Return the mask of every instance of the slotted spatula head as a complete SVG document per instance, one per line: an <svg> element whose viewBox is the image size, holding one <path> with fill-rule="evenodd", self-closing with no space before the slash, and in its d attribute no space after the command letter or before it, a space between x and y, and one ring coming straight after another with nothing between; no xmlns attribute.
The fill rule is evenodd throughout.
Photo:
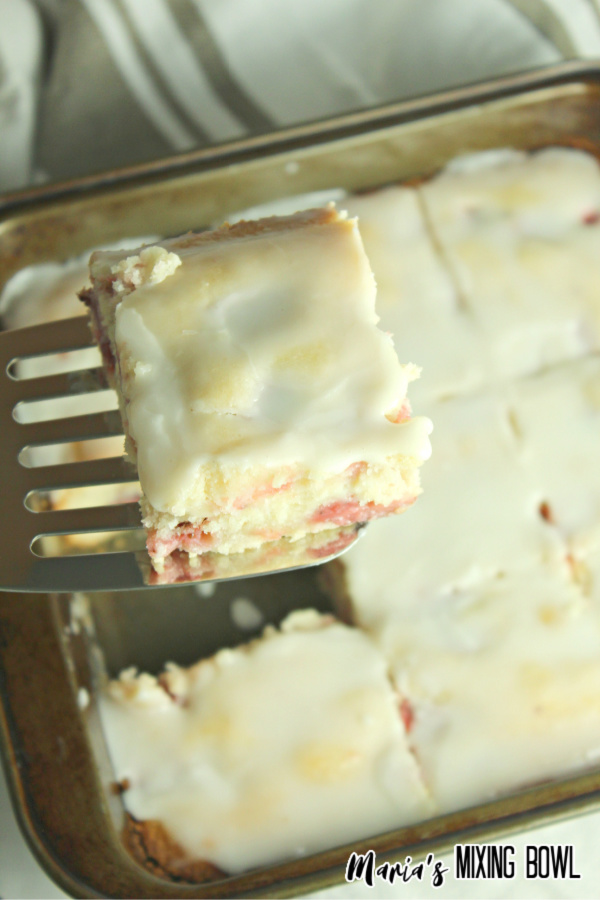
<svg viewBox="0 0 600 900"><path fill-rule="evenodd" d="M109 390L102 367L28 378L22 377L22 362L28 358L60 354L91 347L93 343L86 317L74 318L0 333L0 363L3 381L0 391L0 419L3 425L0 446L3 536L0 557L0 590L40 592L137 589L162 583L143 547L143 533L138 502L129 502L83 508L53 509L47 498L54 491L100 485L135 482L136 470L123 456L54 464L30 465L36 448L91 440L123 434L119 412L115 410L28 422L27 405L40 400L52 400ZM360 533L359 527L345 527L324 533L320 552L291 543L286 551L278 546L278 553L242 553L185 568L185 574L177 581L222 580L294 569L329 561L352 545ZM90 534L94 552L73 554L61 536Z"/></svg>

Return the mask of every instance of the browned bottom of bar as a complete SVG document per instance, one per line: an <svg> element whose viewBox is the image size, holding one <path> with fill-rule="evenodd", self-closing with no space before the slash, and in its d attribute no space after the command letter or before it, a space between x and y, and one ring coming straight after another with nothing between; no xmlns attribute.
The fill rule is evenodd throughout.
<svg viewBox="0 0 600 900"><path fill-rule="evenodd" d="M126 848L135 860L155 875L177 882L196 884L223 879L227 875L211 863L203 860L191 860L180 845L171 837L161 822L153 820L138 821L127 812L123 833L123 840Z"/></svg>

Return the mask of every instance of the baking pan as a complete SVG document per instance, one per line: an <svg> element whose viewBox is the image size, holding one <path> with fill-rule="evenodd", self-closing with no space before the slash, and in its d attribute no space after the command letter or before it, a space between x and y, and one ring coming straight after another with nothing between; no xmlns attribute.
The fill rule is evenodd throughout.
<svg viewBox="0 0 600 900"><path fill-rule="evenodd" d="M137 593L55 596L0 593L0 736L9 783L19 818L34 853L52 878L71 894L84 897L162 897L291 896L341 881L349 852L375 849L379 860L418 859L430 851L443 856L455 843L487 840L597 807L600 799L600 770L538 786L502 799L319 854L203 885L176 884L151 875L126 854L119 839L124 813L120 798L109 790L113 777L94 699L104 679L131 665L156 672L167 659L185 665L220 648L244 641L250 636L234 626L229 605L240 595L253 599L267 622L278 623L291 608L313 606L326 611L332 604L319 590L317 573L312 570L218 586L213 597L190 586ZM289 130L103 176L6 196L0 203L0 287L21 267L39 262L64 260L98 244L150 232L170 235L226 218L233 211L304 191L341 187L355 191L432 173L457 154L504 145L526 149L559 144L578 145L600 155L600 66L567 65Z"/></svg>

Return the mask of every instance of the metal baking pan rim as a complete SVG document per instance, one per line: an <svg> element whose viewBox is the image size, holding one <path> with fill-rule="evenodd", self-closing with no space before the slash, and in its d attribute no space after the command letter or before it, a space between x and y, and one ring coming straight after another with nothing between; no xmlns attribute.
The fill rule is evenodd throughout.
<svg viewBox="0 0 600 900"><path fill-rule="evenodd" d="M581 80L600 82L600 63L568 61L556 65L494 79L444 91L311 122L129 166L111 169L103 172L0 195L0 218L26 207L70 198L120 186L125 187L154 179L183 175L245 162L266 155L271 156L362 134L367 129L374 131L447 113L467 107L521 95L525 91L541 90Z"/></svg>

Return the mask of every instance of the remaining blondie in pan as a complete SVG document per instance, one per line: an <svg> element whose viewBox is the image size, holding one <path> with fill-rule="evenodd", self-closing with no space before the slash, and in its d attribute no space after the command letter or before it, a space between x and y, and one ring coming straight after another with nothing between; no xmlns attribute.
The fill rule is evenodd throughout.
<svg viewBox="0 0 600 900"><path fill-rule="evenodd" d="M287 858L301 856L372 833L378 833L428 816L432 808L408 742L400 697L389 683L385 659L365 634L311 610L292 612L278 630L269 625L262 637L236 649L225 649L187 669L172 665L158 678L128 670L110 684L101 702L102 719L112 760L129 817L126 834L128 844L145 863L149 856L170 875L195 880L215 877L214 868L229 873Z"/></svg>

